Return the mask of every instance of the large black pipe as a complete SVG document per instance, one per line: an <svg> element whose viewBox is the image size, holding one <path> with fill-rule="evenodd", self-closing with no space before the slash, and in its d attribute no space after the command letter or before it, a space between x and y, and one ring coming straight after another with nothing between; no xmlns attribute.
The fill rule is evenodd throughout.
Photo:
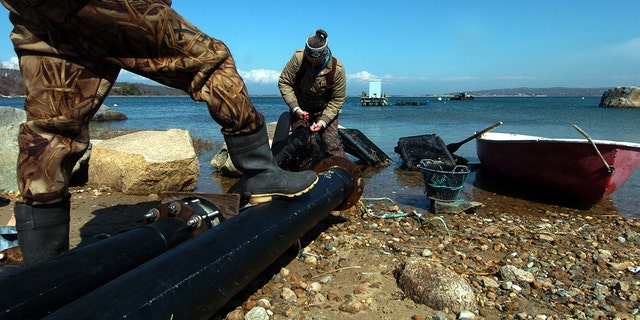
<svg viewBox="0 0 640 320"><path fill-rule="evenodd" d="M313 189L304 195L293 198L275 198L271 201L242 209L239 215L153 259L52 313L46 319L205 319L211 316L315 225L347 200L357 183L345 168L334 167L319 173L319 181Z"/></svg>
<svg viewBox="0 0 640 320"><path fill-rule="evenodd" d="M78 298L103 284L112 280L141 264L189 239L192 233L184 221L176 218L168 218L144 226L138 227L84 247L76 248L48 261L14 272L2 273L0 277L0 287L3 293L0 299L0 319L6 320L13 319L38 319ZM80 319L71 316L69 319Z"/></svg>

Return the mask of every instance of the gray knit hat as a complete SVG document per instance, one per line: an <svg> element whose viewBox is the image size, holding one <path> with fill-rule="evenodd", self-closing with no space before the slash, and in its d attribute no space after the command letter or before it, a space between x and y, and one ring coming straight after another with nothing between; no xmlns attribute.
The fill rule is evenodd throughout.
<svg viewBox="0 0 640 320"><path fill-rule="evenodd" d="M318 29L315 34L312 35L307 38L304 53L305 51L305 55L312 59L319 59L323 58L329 54L329 50L327 38L327 34L323 29Z"/></svg>

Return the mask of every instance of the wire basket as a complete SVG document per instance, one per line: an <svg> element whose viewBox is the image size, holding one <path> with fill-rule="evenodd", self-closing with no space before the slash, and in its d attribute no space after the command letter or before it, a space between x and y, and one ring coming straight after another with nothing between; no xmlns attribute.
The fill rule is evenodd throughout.
<svg viewBox="0 0 640 320"><path fill-rule="evenodd" d="M422 159L418 167L422 173L425 186L425 194L429 199L445 202L452 202L456 201L462 189L467 176L470 172L467 166L461 165L455 165L439 161L428 159Z"/></svg>

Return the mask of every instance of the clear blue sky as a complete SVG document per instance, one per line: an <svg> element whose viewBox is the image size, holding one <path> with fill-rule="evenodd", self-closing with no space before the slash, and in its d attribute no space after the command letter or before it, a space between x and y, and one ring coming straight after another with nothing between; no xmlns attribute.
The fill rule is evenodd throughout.
<svg viewBox="0 0 640 320"><path fill-rule="evenodd" d="M208 34L225 42L230 48L251 94L278 94L277 77L295 49L303 47L305 39L319 27L328 31L329 45L335 55L345 64L348 80L348 94L355 95L368 90L368 80L382 80L382 90L391 95L423 95L500 88L531 87L597 87L640 86L640 0L546 0L524 1L513 0L461 1L447 1L332 0L305 2L285 0L242 1L173 0L173 8ZM8 37L12 27L8 19L8 11L2 7L0 25L0 60L6 68L16 58ZM140 82L131 73L122 72L118 80Z"/></svg>

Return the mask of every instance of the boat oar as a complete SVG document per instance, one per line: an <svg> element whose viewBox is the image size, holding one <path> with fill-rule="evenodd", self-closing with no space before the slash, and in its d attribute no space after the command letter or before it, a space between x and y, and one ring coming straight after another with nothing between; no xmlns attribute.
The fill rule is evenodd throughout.
<svg viewBox="0 0 640 320"><path fill-rule="evenodd" d="M601 153L593 140L586 132L576 125L574 123L573 127L585 137L586 137L589 142L591 143L595 150L598 155L604 164L604 165L607 169L608 173L612 174L615 170L615 168L614 167L609 165L606 160Z"/></svg>
<svg viewBox="0 0 640 320"><path fill-rule="evenodd" d="M458 150L462 145L480 136L485 133L494 129L502 125L503 124L502 122L498 122L493 125L475 133L475 134L459 142L455 143L447 144L446 147L448 151L452 154Z"/></svg>

